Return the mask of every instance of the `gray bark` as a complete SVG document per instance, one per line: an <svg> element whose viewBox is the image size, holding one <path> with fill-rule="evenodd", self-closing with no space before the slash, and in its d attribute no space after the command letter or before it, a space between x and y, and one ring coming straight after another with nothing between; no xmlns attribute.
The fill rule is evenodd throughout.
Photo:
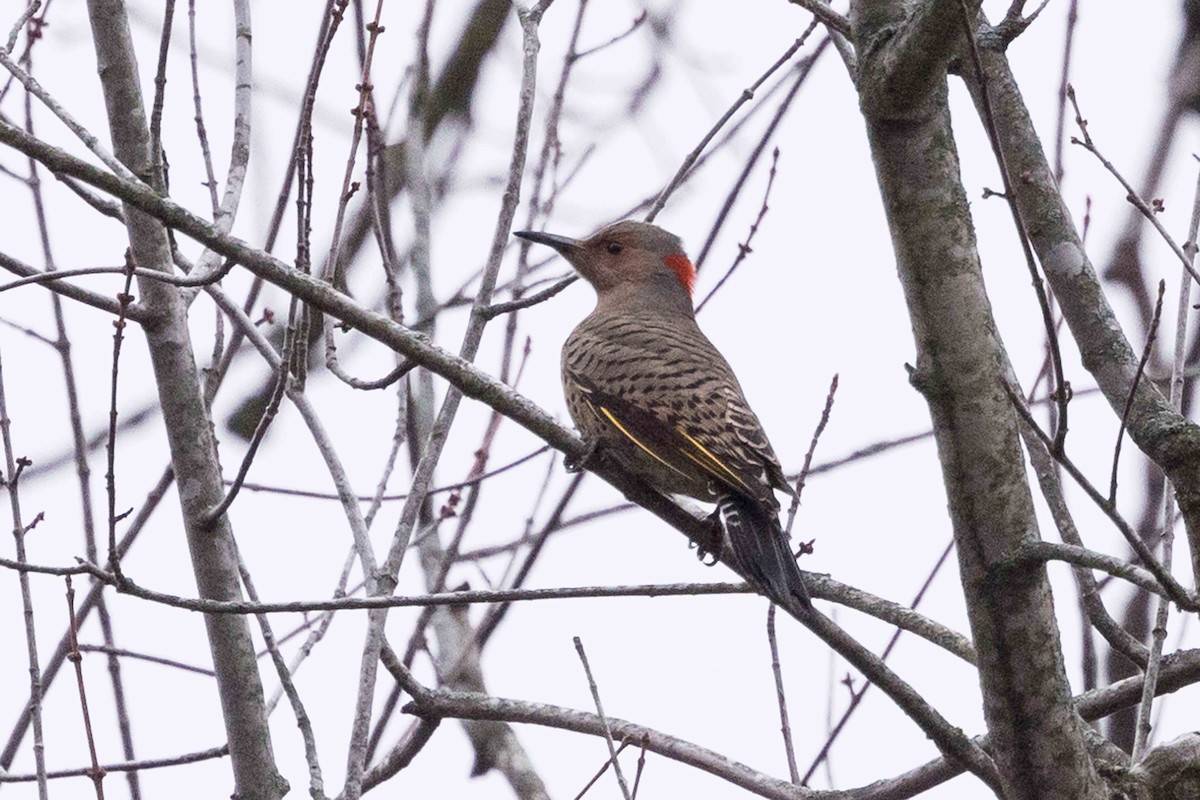
<svg viewBox="0 0 1200 800"><path fill-rule="evenodd" d="M917 364L911 379L929 404L948 500L970 623L977 652L985 716L1005 797L1075 800L1105 797L1104 786L1091 763L1083 736L1083 726L1071 703L1049 582L1043 566L1006 568L1005 564L1025 542L1038 540L1038 529L1023 463L1016 418L1003 387L1007 357L996 330L983 279L948 110L946 70L950 55L963 37L959 0L933 0L912 11L906 4L889 0L858 0L852 6L862 108L917 346Z"/></svg>
<svg viewBox="0 0 1200 800"><path fill-rule="evenodd" d="M138 288L151 319L142 326L146 335L180 499L186 536L200 596L217 600L242 599L232 532L227 516L210 522L207 517L223 496L222 476L187 325L186 309L178 288L153 279L139 279ZM236 795L244 800L282 798L288 785L276 769L267 721L263 691L247 620L244 616L206 615L205 620L232 762ZM88 5L115 156L150 185L162 185L161 176L154 176L149 134L124 0L89 0ZM165 227L140 209L124 206L132 256L136 266L170 272L172 261Z"/></svg>

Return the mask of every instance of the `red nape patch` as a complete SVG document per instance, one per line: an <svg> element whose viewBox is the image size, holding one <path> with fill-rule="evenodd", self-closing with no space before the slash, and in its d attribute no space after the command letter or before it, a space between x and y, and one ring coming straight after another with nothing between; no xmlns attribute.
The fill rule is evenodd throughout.
<svg viewBox="0 0 1200 800"><path fill-rule="evenodd" d="M668 255L664 257L664 261L669 268L675 273L680 283L690 295L692 294L696 275L695 268L686 255L682 253Z"/></svg>

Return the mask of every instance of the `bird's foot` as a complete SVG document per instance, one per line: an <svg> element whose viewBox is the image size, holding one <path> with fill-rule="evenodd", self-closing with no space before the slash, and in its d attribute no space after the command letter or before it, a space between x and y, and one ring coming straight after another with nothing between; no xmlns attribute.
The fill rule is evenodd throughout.
<svg viewBox="0 0 1200 800"><path fill-rule="evenodd" d="M585 439L586 450L577 458L569 456L564 460L564 466L567 471L571 473L575 473L586 470L595 464L597 460L602 457L600 442L598 438Z"/></svg>
<svg viewBox="0 0 1200 800"><path fill-rule="evenodd" d="M802 556L815 554L814 545L815 539L812 539L806 542L801 542L799 547L793 554L793 558L798 561Z"/></svg>
<svg viewBox="0 0 1200 800"><path fill-rule="evenodd" d="M697 557L706 566L712 566L719 563L724 553L724 531L721 524L719 511L715 511L707 520L708 536L706 541L691 543L697 550Z"/></svg>

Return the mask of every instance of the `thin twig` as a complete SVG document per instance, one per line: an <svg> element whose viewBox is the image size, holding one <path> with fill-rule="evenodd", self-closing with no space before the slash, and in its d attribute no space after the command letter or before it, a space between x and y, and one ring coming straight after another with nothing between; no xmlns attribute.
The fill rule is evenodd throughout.
<svg viewBox="0 0 1200 800"><path fill-rule="evenodd" d="M56 291L49 294L56 330L56 339L52 344L59 358L63 374L76 476L79 484L80 509L85 552L88 560L99 561L92 496L91 470L88 460L88 446L83 427L81 402L62 299ZM107 661L117 725L124 757L132 761L136 756L124 682L119 659L110 653ZM44 200L39 164L30 158L28 184L34 208L46 271L56 270L46 205ZM115 639L110 611L101 592L95 605L104 643L111 648ZM34 120L32 96L25 92L24 105L26 131L34 136ZM131 800L141 800L140 781L136 771L126 775ZM27 48L20 62L32 73L32 48Z"/></svg>
<svg viewBox="0 0 1200 800"><path fill-rule="evenodd" d="M132 287L134 264L132 252L127 250L126 255L126 278L123 291L117 295L119 306L118 318L114 322L114 334L110 388L109 425L107 447L106 489L108 504L108 566L119 580L121 576L121 569L117 551L116 528L120 517L117 513L116 480L115 471L118 410L118 386L120 357L126 323L125 318L125 310L134 299L131 293Z"/></svg>
<svg viewBox="0 0 1200 800"><path fill-rule="evenodd" d="M115 174L125 180L141 183L139 179L102 145L101 141L78 122L74 118L50 93L46 91L36 79L11 59L6 51L0 50L0 65L9 71L20 83L48 109L73 133Z"/></svg>
<svg viewBox="0 0 1200 800"><path fill-rule="evenodd" d="M450 614L438 614L438 608L426 607L414 625L404 652L403 663L410 666L418 650L426 641L426 630L432 623L439 642L435 664L443 684L456 688L483 691L483 686L479 676L479 648L473 646L477 631L467 629L466 615L458 608L450 608ZM413 544L418 546L427 592L444 591L449 572L456 559L481 497L484 483L474 480L463 507L459 510L460 493L456 490L443 505L437 517L428 522L428 533L416 537ZM492 730L485 739L480 728L470 737L477 753L487 752L515 789L528 775L517 765L528 760L514 739ZM475 479L484 472L503 419L502 415L492 412L468 474L468 480ZM398 705L401 687L398 683L389 695L369 740L368 752L373 751L386 724ZM457 525L449 541L443 546L436 535L439 522L457 515ZM512 384L515 389L519 384L531 350L528 337L522 359ZM491 749L498 746L504 750L504 754L492 753Z"/></svg>
<svg viewBox="0 0 1200 800"><path fill-rule="evenodd" d="M20 32L41 8L41 4L40 0L32 0L18 17L11 28L4 51L6 55L11 54L19 37Z"/></svg>
<svg viewBox="0 0 1200 800"><path fill-rule="evenodd" d="M1002 565L1008 569L1024 567L1031 563L1045 563L1051 561L1058 561L1104 572L1114 578L1120 579L1151 594L1171 598L1151 572L1126 560L1089 549L1081 545L1035 540L1023 544L1013 554L1009 563ZM1145 660L1144 656L1132 658L1136 664Z"/></svg>
<svg viewBox="0 0 1200 800"><path fill-rule="evenodd" d="M1146 342L1126 399L1115 443L1108 500L1109 504L1115 506L1117 493L1119 460L1122 444L1138 386L1144 374L1148 362L1152 354L1157 335L1165 289L1165 280L1159 280L1157 297Z"/></svg>
<svg viewBox="0 0 1200 800"><path fill-rule="evenodd" d="M486 267L458 353L464 361L474 361L488 321L483 312L490 304L521 191L521 184L529 141L529 131L538 76L539 24L550 2L543 0L531 8L514 7L522 29L523 53L520 98L503 203L497 217ZM413 471L412 496L405 502L387 554L371 593L381 597L391 594L410 544L429 487L462 399L462 392L454 386L446 394L436 419L420 451L420 458ZM364 645L347 762L346 788L342 790L348 800L356 800L360 794L367 742L370 738L371 718L379 657L384 648L384 627L388 618L387 609L380 608L369 614ZM420 196L426 192L415 192L413 209L417 241L413 248L413 260L427 259L430 206ZM406 155L406 168L415 179L425 170L420 151L409 150ZM425 49L432 4L426 4L426 20L418 37L419 47Z"/></svg>
<svg viewBox="0 0 1200 800"><path fill-rule="evenodd" d="M1184 609L1200 608L1196 598L1183 587L1157 559L1141 538L1121 516L1117 510L1087 479L1082 472L1065 453L1054 453L1051 448L1051 453L1057 463L1061 464L1088 496L1116 526L1142 562L1154 575L1168 596ZM1018 414L1031 428L1047 447L1052 447L1053 440L1039 427L1020 397L1005 383L1003 387Z"/></svg>
<svg viewBox="0 0 1200 800"><path fill-rule="evenodd" d="M470 719L491 719L545 726L599 737L603 736L604 726L596 714L537 703L482 696L475 693L436 689L426 693L424 697L405 706L405 712L428 716ZM615 718L609 718L609 726L622 741L645 742L647 750L709 773L760 796L784 800L794 800L813 796L808 790L799 790L789 782L771 777L705 748L646 727Z"/></svg>
<svg viewBox="0 0 1200 800"><path fill-rule="evenodd" d="M47 800L48 794L42 716L43 687L41 682L33 602L28 575L22 571L18 576L20 589L30 682L30 706L34 736L33 749L38 787L39 800ZM9 498L17 565L24 565L27 561L25 538L28 529L23 520L20 502L19 485L21 471L30 463L27 458L16 458L11 435L11 422L8 412L2 368L2 357L0 357L0 439L4 452L4 466L3 483Z"/></svg>
<svg viewBox="0 0 1200 800"><path fill-rule="evenodd" d="M612 37L608 40L602 43L578 52L571 53L571 60L576 61L612 46L630 36L638 30L649 17L649 12L643 8L643 11L634 19L629 27L623 32Z"/></svg>
<svg viewBox="0 0 1200 800"><path fill-rule="evenodd" d="M780 717L781 731L791 780L793 784L800 785L800 778L794 748L788 713L777 640L775 620L777 606L772 602L768 609L766 628L771 658L771 666L773 674Z"/></svg>
<svg viewBox="0 0 1200 800"><path fill-rule="evenodd" d="M95 744L95 739L88 706L82 664L82 657L78 645L78 632L74 605L75 594L70 575L65 577L66 585L66 599L69 613L68 626L71 648L67 655L67 659L72 662L75 668L76 680L79 695L81 712L91 763L90 777L92 781L97 800L104 800L103 781L105 773L100 767Z"/></svg>
<svg viewBox="0 0 1200 800"><path fill-rule="evenodd" d="M289 152L290 156L269 222L263 246L264 252L272 252L282 227L294 182L299 184L297 205L301 207L308 150L311 139L311 119L320 80L328 53L343 16L343 12L348 0L326 0L311 66L305 82L302 106ZM243 331L235 328L219 368L214 374L224 376L243 343ZM255 276L247 293L241 309L249 315L257 303L263 284L261 276ZM234 0L235 24L242 13L245 3L241 0ZM246 107L253 93L251 81L245 80ZM249 125L238 126L235 120L234 147L239 143L238 131L244 129L248 132ZM226 186L228 194L233 184L233 169ZM239 53L244 37L238 32ZM238 58L238 71L242 70L243 60ZM247 155L251 148L245 147ZM238 97L242 94L239 86Z"/></svg>
<svg viewBox="0 0 1200 800"><path fill-rule="evenodd" d="M845 456L816 464L808 472L809 476L830 472L868 458L883 454L897 448L933 438L933 432L931 428L920 433L906 435L892 439L879 441L858 449ZM1073 393L1073 397L1079 398L1099 392L1097 388L1093 388L1081 390ZM1026 403L1031 406L1037 406L1049 402L1048 397Z"/></svg>
<svg viewBox="0 0 1200 800"><path fill-rule="evenodd" d="M556 176L562 153L559 130L567 95L567 87L577 61L578 43L589 0L579 0L574 22L556 87L546 114L542 148L533 170L528 209L523 227L527 230L532 229L539 218L550 214L560 188L551 175ZM501 313L510 313L506 321L504 343L500 363L500 379L506 383L517 338L517 317L512 312L533 304L522 304L522 297L527 289L526 281L531 271L529 263L530 242L522 239L518 244L518 261L515 275L511 283L512 302L498 306L492 305L483 310L489 320ZM574 282L576 276L571 275L569 280L561 281L545 290L534 295L536 303L547 300ZM549 182L550 186L543 200L543 194Z"/></svg>
<svg viewBox="0 0 1200 800"><path fill-rule="evenodd" d="M852 36L850 20L833 10L825 0L789 0L792 4L800 6L811 13L815 19L826 25L829 29L847 37Z"/></svg>
<svg viewBox="0 0 1200 800"><path fill-rule="evenodd" d="M780 153L780 149L775 147L772 154L772 161L762 202L757 216L751 225L745 241L738 245L738 253L733 263L696 307L695 312L698 314L732 275L745 258L751 251L751 243L769 208L768 202L777 171L777 166Z"/></svg>
<svg viewBox="0 0 1200 800"><path fill-rule="evenodd" d="M745 89L723 115L705 134L699 143L685 158L682 164L651 206L645 217L645 222L652 222L665 205L667 201L694 165L709 143L715 136L743 105L754 97L754 92L777 70L790 60L816 28L817 23L815 19L794 43L749 87Z"/></svg>
<svg viewBox="0 0 1200 800"><path fill-rule="evenodd" d="M83 304L93 307L115 316L121 312L120 305L113 296L104 295L67 283L58 283L55 276L27 264L0 250L0 268L17 275L28 277L38 276L39 281L49 281L48 286L50 290ZM148 311L137 304L131 304L125 310L127 318L143 324L152 318Z"/></svg>
<svg viewBox="0 0 1200 800"><path fill-rule="evenodd" d="M21 325L6 319L0 318L0 324L4 325L29 337L33 340L52 348L56 346L55 340L37 331L32 328Z"/></svg>
<svg viewBox="0 0 1200 800"><path fill-rule="evenodd" d="M128 649L105 645L77 644L76 648L81 652L93 652L112 656L137 660L169 667L175 670L190 672L212 678L216 674L213 670L176 660L134 651Z"/></svg>
<svg viewBox="0 0 1200 800"><path fill-rule="evenodd" d="M775 95L790 86L789 93L794 93L796 81L792 78L792 73L806 72L813 61L813 56L809 56L796 64L792 69L782 75L766 90L756 95L756 99L747 111L727 128L718 140L707 149L696 162L693 167L684 177L681 186L693 180L708 165L713 162L714 157L732 143L750 123L754 121L758 114L768 108ZM633 217L649 208L657 197L658 191L652 195L644 197L613 217L613 221ZM819 52L825 44L824 39L814 50ZM788 105L790 101L785 100L783 105ZM699 266L699 261L694 259L694 263Z"/></svg>
<svg viewBox="0 0 1200 800"><path fill-rule="evenodd" d="M243 191L251 149L251 122L253 115L254 88L252 62L252 33L250 0L233 0L234 24L234 80L232 133L230 139L229 167L226 174L224 191L219 205L216 200L217 184L206 153L206 167L214 220L218 229L228 233L233 227ZM194 274L202 279L207 276L226 273L230 265L220 266L222 257L207 247L197 260ZM203 135L198 79L193 51L193 83L196 92L195 101L198 134ZM193 6L195 0L188 0Z"/></svg>
<svg viewBox="0 0 1200 800"><path fill-rule="evenodd" d="M574 798L574 800L581 800L587 793L603 776L614 762L614 758L609 757L589 780ZM627 739L622 741L616 752L618 756L624 749L630 745L630 741Z"/></svg>
<svg viewBox="0 0 1200 800"><path fill-rule="evenodd" d="M72 277L103 274L113 274L130 275L130 267L114 267L90 267L42 272L0 285L0 293L24 286L49 283ZM198 278L189 276L178 276L152 269L134 267L131 272L135 277L147 278L171 285L183 287L196 287L205 286L220 280L234 265L228 261L219 273Z"/></svg>
<svg viewBox="0 0 1200 800"><path fill-rule="evenodd" d="M482 312L486 319L491 319L497 316L510 313L542 303L552 298L573 284L579 279L579 275L570 275L559 280L547 288L528 296L501 303L491 304Z"/></svg>
<svg viewBox="0 0 1200 800"><path fill-rule="evenodd" d="M559 522L550 530L534 534L533 529L535 518L533 514L527 517L524 531L520 537L503 544L479 547L460 554L458 561L477 561L509 554L526 546L535 545L542 537L543 532L553 534L611 516L638 508L636 504L626 502L584 512L572 517L565 518ZM545 475L542 482L544 488L538 491L540 495L545 493L558 461L553 458L548 461ZM536 500L535 506L540 506L540 500Z"/></svg>
<svg viewBox="0 0 1200 800"><path fill-rule="evenodd" d="M1008 164L1007 157L1001 145L991 101L989 88L975 36L975 27L966 0L959 0L963 29L978 83L985 127L1001 174L1005 195L1040 308L1054 371L1055 387L1051 396L1056 400L1057 418L1055 424L1052 449L1055 454L1063 453L1068 426L1068 404L1071 398L1071 388L1065 377L1058 337L1048 296L1031 246L1028 227L1018 204L1015 185Z"/></svg>
<svg viewBox="0 0 1200 800"><path fill-rule="evenodd" d="M1101 163L1121 184L1127 193L1126 199L1151 223L1179 260L1183 267L1192 278L1200 284L1200 274L1196 270L1190 258L1169 234L1159 219L1156 210L1147 203L1128 182L1108 159L1103 156L1095 145L1090 135L1087 122L1082 116L1073 87L1068 84L1067 95L1075 111L1075 120L1084 138L1081 140L1076 137L1071 138L1071 143L1081 146L1093 154Z"/></svg>
<svg viewBox="0 0 1200 800"><path fill-rule="evenodd" d="M1048 448L1031 428L1022 421L1019 430L1040 488L1063 542L1082 549L1083 543L1064 496L1060 473ZM1086 621L1100 633L1114 650L1125 656L1130 662L1143 668L1148 658L1148 652L1144 645L1115 621L1104 606L1097 582L1090 566L1081 568L1077 565L1073 571ZM1153 588L1158 585L1147 572L1146 577ZM1128 565L1130 569L1138 569Z"/></svg>
<svg viewBox="0 0 1200 800"><path fill-rule="evenodd" d="M280 651L267 615L259 613L256 617L265 646L280 681L280 688L287 697L294 713L297 725L300 731L309 775L309 785L310 795L314 798L324 798L324 784L317 754L315 737L310 719L293 681L291 672ZM258 601L258 594L248 568L239 550L237 554L238 567L242 583L250 600Z"/></svg>
<svg viewBox="0 0 1200 800"><path fill-rule="evenodd" d="M330 250L326 258L325 279L334 283L334 272L339 261L342 239L342 229L349 201L354 192L353 174L356 154L362 139L368 106L373 105L374 100L371 68L378 38L385 28L380 24L383 3L377 1L374 20L365 27L369 34L365 57L361 68L359 84L355 87L358 92L358 103L352 111L354 124L351 136L350 149L345 166L334 224L330 237Z"/></svg>
<svg viewBox="0 0 1200 800"><path fill-rule="evenodd" d="M345 374L339 374L339 378L350 387L357 390L368 391L383 389L394 384L418 366L417 362L403 358L394 368L381 378L372 381L359 379ZM326 361L328 367L330 362ZM330 371L334 371L333 366Z"/></svg>
<svg viewBox="0 0 1200 800"><path fill-rule="evenodd" d="M548 451L550 447L545 445L527 454L477 476L459 482L431 488L426 492L427 496L454 491L470 487L522 465ZM340 495L336 493L287 488L248 482L243 482L243 489L290 496L316 499L335 500L340 499ZM409 492L394 494L357 495L356 499L363 502L379 503L407 499Z"/></svg>
<svg viewBox="0 0 1200 800"><path fill-rule="evenodd" d="M852 691L849 704L836 724L831 728L821 749L811 763L802 779L792 782L806 785L822 763L827 763L834 744L872 685L871 681L866 681L858 688ZM928 573L925 580L915 595L910 607L913 611L917 609L953 549L953 540L951 540ZM885 662L897 644L904 629L897 627L879 658Z"/></svg>
<svg viewBox="0 0 1200 800"><path fill-rule="evenodd" d="M150 141L149 143L153 174L165 176L166 172L162 142L162 119L165 105L167 78L167 70L173 26L175 0L165 0L154 81L155 92L152 103L149 127ZM166 189L165 185L159 188Z"/></svg>
<svg viewBox="0 0 1200 800"><path fill-rule="evenodd" d="M515 6L523 37L523 56L517 117L503 199L493 232L487 263L459 351L460 359L472 362L478 351L488 319L483 313L490 303L520 197L520 190L526 161L537 81L538 27L551 0L542 0L531 8ZM410 544L435 469L440 459L463 396L459 388L452 386L446 393L436 419L422 448L412 478L412 494L402 509L386 558L380 567L372 594L383 599L394 590L398 574ZM378 663L383 649L387 611L381 608L369 614L353 721L344 792L347 800L356 800L360 793L366 747L369 737ZM418 221L418 231L429 222ZM423 209L414 209L420 218Z"/></svg>
<svg viewBox="0 0 1200 800"><path fill-rule="evenodd" d="M156 484L150 491L138 512L132 519L118 546L118 555L125 554L134 543L174 481L173 473L169 465L162 473ZM0 764L11 764L33 719L33 714L38 708L38 698L31 694L16 721L0 755ZM64 633L48 659L37 685L41 687L50 686L64 662L70 646L68 634ZM114 583L94 581L79 606L78 614L81 625L92 611L101 606L103 590ZM70 574L64 571L53 574Z"/></svg>
<svg viewBox="0 0 1200 800"><path fill-rule="evenodd" d="M102 765L100 770L107 773L118 772L128 772L173 767L205 761L228 756L228 745L221 746L169 758L153 759L146 759ZM57 770L46 773L45 778L52 779L87 777L92 770L91 766L71 769ZM37 775L0 772L0 784L30 782L38 779Z"/></svg>
<svg viewBox="0 0 1200 800"><path fill-rule="evenodd" d="M1151 731L1150 720L1163 654L1169 610L1169 599L1159 598L1150 650L1150 659L1145 671L1145 682L1139 707L1131 760L1136 765L1146 757ZM1183 369L1187 346L1187 330L1190 311L1191 283L1187 274L1181 273L1169 402L1177 411L1181 405L1184 386ZM1173 487L1169 478L1164 477L1162 536L1162 557L1164 564L1171 565L1173 552L1175 512ZM1198 177L1188 238L1183 249L1190 261L1194 261L1197 251L1197 238L1200 233L1200 177ZM1161 305L1162 289L1165 282L1160 282L1159 304Z"/></svg>
<svg viewBox="0 0 1200 800"><path fill-rule="evenodd" d="M610 761L625 800L631 800L631 793L619 763L610 725L604 712L598 688L594 678L580 637L576 636L573 639L574 645L584 669L597 712L604 729L604 736L610 755Z"/></svg>
<svg viewBox="0 0 1200 800"><path fill-rule="evenodd" d="M564 587L533 589L462 590L427 594L329 598L312 600L262 602L224 601L182 597L145 588L126 576L121 590L127 595L169 607L209 614L225 614L292 613L477 604L507 605L514 602L625 597L656 597L753 594L753 590L744 583L691 583ZM71 568L49 568L0 557L0 567L21 573L79 574ZM83 563L81 571L109 585L116 585L115 576L93 564ZM819 589L824 582L814 575L817 588L813 590L814 596L836 599Z"/></svg>
<svg viewBox="0 0 1200 800"><path fill-rule="evenodd" d="M634 783L631 794L631 800L636 800L646 761L646 754L648 747L648 736L643 734L641 741L641 746L637 763L636 768Z"/></svg>
<svg viewBox="0 0 1200 800"><path fill-rule="evenodd" d="M287 389L289 398L304 421L327 467L352 535L355 550L361 561L368 588L373 589L376 563L366 524L341 461L324 427L304 394L293 386ZM235 325L235 330L244 335L273 370L277 371L284 367L286 354L277 353L243 310L234 303L218 287L209 287L208 292L217 305Z"/></svg>
<svg viewBox="0 0 1200 800"><path fill-rule="evenodd" d="M514 602L622 597L698 596L753 593L745 583L698 583L571 587L531 589L461 590L434 594L377 596L274 602L219 601L181 597L144 588L126 577L121 590L131 596L170 607L211 614L296 613L450 605L493 604L503 608ZM977 661L973 648L965 637L900 605L820 575L809 573L806 577L814 597L845 605L922 637L971 664ZM1139 585L1147 585L1142 571L1091 551L1060 545L1050 554L1032 547L1024 556L1028 558L1072 558L1112 572ZM54 574L88 574L107 585L116 585L116 577L93 564L83 562L78 569L46 567L0 558L0 567L19 572ZM476 642L485 643L495 627L488 624L490 615L476 629ZM1151 591L1162 591L1150 581Z"/></svg>
<svg viewBox="0 0 1200 800"><path fill-rule="evenodd" d="M995 30L1005 44L1010 43L1020 36L1040 15L1049 4L1050 0L1042 0L1034 11L1027 16L1022 16L1025 0L1015 0L1001 22L995 26Z"/></svg>
<svg viewBox="0 0 1200 800"><path fill-rule="evenodd" d="M199 80L198 51L196 44L195 0L188 0L188 43L190 60L194 116L198 143L207 180L203 184L208 190L211 208L214 218L218 215L219 203L217 195L217 184L204 120L202 99Z"/></svg>
<svg viewBox="0 0 1200 800"><path fill-rule="evenodd" d="M278 411L291 379L290 362L286 355L287 347L285 344L285 354L276 370L275 381L267 404L256 426L246 451L240 463L238 471L221 501L207 513L205 524L210 525L221 519L235 501L268 430ZM296 335L290 327L288 340L295 341Z"/></svg>
<svg viewBox="0 0 1200 800"><path fill-rule="evenodd" d="M558 528L566 509L577 492L587 474L584 470L575 475L560 497L558 502L538 535L531 544L523 562L511 580L511 585L515 590L523 585L544 548L551 532ZM486 643L508 612L510 605L501 604L489 610L476 629L476 639L480 646ZM513 559L515 564L516 552Z"/></svg>
<svg viewBox="0 0 1200 800"><path fill-rule="evenodd" d="M1054 156L1054 171L1056 182L1061 186L1065 174L1064 155L1067 91L1075 35L1078 19L1078 0L1070 0L1066 21L1066 30L1064 36L1063 54L1056 120L1055 151Z"/></svg>
<svg viewBox="0 0 1200 800"><path fill-rule="evenodd" d="M800 90L804 86L814 67L826 50L831 41L831 37L824 37L817 43L812 53L797 62L792 70L794 77L770 120L760 134L741 171L724 200L711 227L703 245L694 260L698 272L702 271L715 242L752 171L789 111ZM717 147L731 140L736 124L729 134ZM778 86L789 82L784 77ZM702 161L685 178L689 178Z"/></svg>
<svg viewBox="0 0 1200 800"><path fill-rule="evenodd" d="M812 437L799 474L794 483L794 490L792 500L789 507L785 529L786 535L790 537L796 515L799 507L801 495L805 487L807 478L810 473L811 462L818 442L825 428L829 421L839 381L839 375L835 373L831 381L822 413Z"/></svg>

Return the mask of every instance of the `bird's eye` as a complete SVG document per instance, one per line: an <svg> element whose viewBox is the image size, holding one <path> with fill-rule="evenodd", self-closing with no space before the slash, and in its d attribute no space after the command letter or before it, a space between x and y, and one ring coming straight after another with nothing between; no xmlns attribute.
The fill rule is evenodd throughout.
<svg viewBox="0 0 1200 800"><path fill-rule="evenodd" d="M606 249L609 254L616 255L622 252L623 247L620 243L616 242L610 242L606 245Z"/></svg>

